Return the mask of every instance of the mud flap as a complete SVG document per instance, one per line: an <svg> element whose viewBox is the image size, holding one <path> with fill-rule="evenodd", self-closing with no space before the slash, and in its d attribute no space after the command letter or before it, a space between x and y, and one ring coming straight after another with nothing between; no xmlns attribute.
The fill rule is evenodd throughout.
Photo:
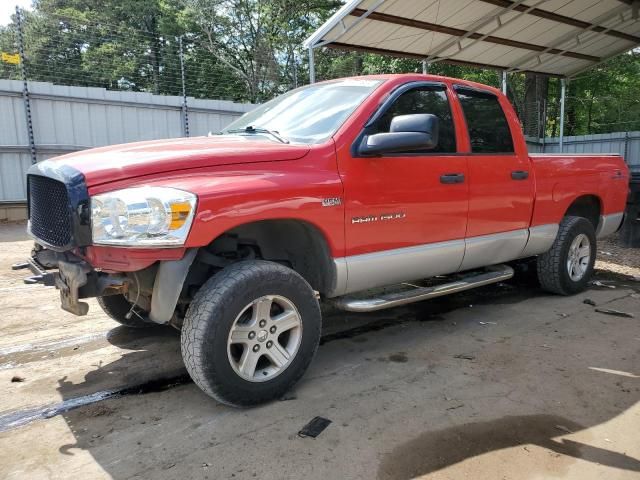
<svg viewBox="0 0 640 480"><path fill-rule="evenodd" d="M85 263L74 263L59 261L58 266L59 270L55 278L55 287L60 290L61 308L66 311L82 317L87 314L89 307L88 303L79 301L79 294L80 288L87 284L88 279L87 275L90 271L90 267Z"/></svg>

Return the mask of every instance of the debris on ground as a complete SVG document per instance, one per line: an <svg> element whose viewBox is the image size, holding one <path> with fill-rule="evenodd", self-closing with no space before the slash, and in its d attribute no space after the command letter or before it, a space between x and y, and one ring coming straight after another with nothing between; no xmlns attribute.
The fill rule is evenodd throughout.
<svg viewBox="0 0 640 480"><path fill-rule="evenodd" d="M406 353L407 352L399 352L395 354L393 354L388 357L389 361L396 363L407 363L408 361L408 357Z"/></svg>
<svg viewBox="0 0 640 480"><path fill-rule="evenodd" d="M595 306L596 306L596 302L594 300L587 298L583 300L583 303L588 305Z"/></svg>
<svg viewBox="0 0 640 480"><path fill-rule="evenodd" d="M446 410L454 410L459 408L464 407L464 404L458 404L460 405L450 406L452 407L447 407Z"/></svg>
<svg viewBox="0 0 640 480"><path fill-rule="evenodd" d="M472 355L462 354L456 354L458 355L454 355L454 358L469 360L475 360L476 357Z"/></svg>
<svg viewBox="0 0 640 480"><path fill-rule="evenodd" d="M18 383L25 382L26 378L24 377L18 376L14 376L11 378L11 382L14 383Z"/></svg>
<svg viewBox="0 0 640 480"><path fill-rule="evenodd" d="M481 325L497 325L497 322L481 321L478 323Z"/></svg>
<svg viewBox="0 0 640 480"><path fill-rule="evenodd" d="M327 428L332 422L331 420L321 417L315 417L301 429L298 433L299 436L303 438L306 437L310 437L315 438Z"/></svg>
<svg viewBox="0 0 640 480"><path fill-rule="evenodd" d="M627 318L634 318L634 315L631 313L621 311L612 309L600 309L596 308L595 311L601 313L609 315Z"/></svg>
<svg viewBox="0 0 640 480"><path fill-rule="evenodd" d="M613 285L608 285L598 280L593 280L595 281L590 281L591 285L599 287L614 289L617 288Z"/></svg>

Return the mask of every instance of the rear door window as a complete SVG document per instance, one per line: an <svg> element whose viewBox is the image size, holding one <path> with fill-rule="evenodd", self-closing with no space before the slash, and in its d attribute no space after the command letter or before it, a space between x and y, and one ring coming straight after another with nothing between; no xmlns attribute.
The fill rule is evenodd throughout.
<svg viewBox="0 0 640 480"><path fill-rule="evenodd" d="M514 149L512 137L507 120L497 98L494 94L460 87L455 88L462 107L466 121L470 139L472 153L513 153Z"/></svg>

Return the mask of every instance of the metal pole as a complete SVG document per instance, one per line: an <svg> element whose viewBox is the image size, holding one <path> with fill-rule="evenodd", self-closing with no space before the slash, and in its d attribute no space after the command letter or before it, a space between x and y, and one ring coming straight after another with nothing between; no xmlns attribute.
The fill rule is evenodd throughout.
<svg viewBox="0 0 640 480"><path fill-rule="evenodd" d="M296 53L293 53L293 74L294 88L298 88L298 84L297 67L297 57Z"/></svg>
<svg viewBox="0 0 640 480"><path fill-rule="evenodd" d="M315 83L315 71L314 56L313 47L309 47L308 51L309 59L309 83L311 84Z"/></svg>
<svg viewBox="0 0 640 480"><path fill-rule="evenodd" d="M35 144L31 111L30 99L27 78L28 78L25 59L24 44L22 10L16 5L16 15L19 53L20 60L21 74L23 82L23 101L25 109L26 124L29 144L30 154L32 164L37 163L36 149Z"/></svg>
<svg viewBox="0 0 640 480"><path fill-rule="evenodd" d="M183 42L183 38L181 35L179 38L179 54L181 71L182 93L183 99L182 106L183 136L189 137L189 128L188 109L186 89L185 72L184 61Z"/></svg>
<svg viewBox="0 0 640 480"><path fill-rule="evenodd" d="M542 153L546 152L545 151L546 137L546 132L547 116L548 112L547 107L547 103L546 98L543 103L543 115L542 128L543 126L542 133Z"/></svg>
<svg viewBox="0 0 640 480"><path fill-rule="evenodd" d="M563 153L564 133L564 127L565 105L566 83L566 79L562 77L561 82L560 117L560 128L559 147L560 153Z"/></svg>
<svg viewBox="0 0 640 480"><path fill-rule="evenodd" d="M507 95L507 72L508 71L504 70L502 72L502 93L505 95Z"/></svg>
<svg viewBox="0 0 640 480"><path fill-rule="evenodd" d="M625 134L624 153L624 160L628 163L629 161L629 157L628 159L629 153L628 155L629 147L629 131L626 131Z"/></svg>
<svg viewBox="0 0 640 480"><path fill-rule="evenodd" d="M424 74L428 74L428 68L429 66L427 60L423 60L422 63L422 73Z"/></svg>

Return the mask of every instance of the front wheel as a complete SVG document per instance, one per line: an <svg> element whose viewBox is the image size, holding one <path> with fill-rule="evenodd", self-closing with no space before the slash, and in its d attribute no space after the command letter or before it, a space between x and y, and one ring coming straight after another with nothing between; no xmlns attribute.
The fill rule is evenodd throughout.
<svg viewBox="0 0 640 480"><path fill-rule="evenodd" d="M278 264L261 260L239 262L220 271L203 285L190 305L184 320L181 337L182 354L187 370L197 385L206 393L221 402L233 406L250 406L280 397L301 378L314 356L320 339L321 317L319 305L312 288L297 272Z"/></svg>
<svg viewBox="0 0 640 480"><path fill-rule="evenodd" d="M569 295L578 293L585 290L593 273L596 255L596 240L594 227L590 221L582 217L568 216L561 222L557 236L551 249L537 258L537 271L540 284L544 290L561 295Z"/></svg>

